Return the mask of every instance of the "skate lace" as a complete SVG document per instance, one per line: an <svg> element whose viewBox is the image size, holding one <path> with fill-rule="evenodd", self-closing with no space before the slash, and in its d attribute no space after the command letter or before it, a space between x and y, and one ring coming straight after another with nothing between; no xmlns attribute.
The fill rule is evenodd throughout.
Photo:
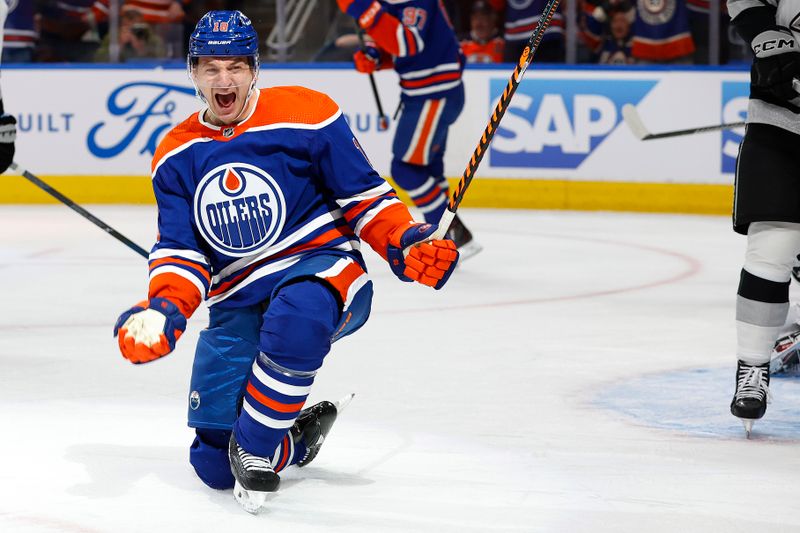
<svg viewBox="0 0 800 533"><path fill-rule="evenodd" d="M768 371L764 368L756 366L742 365L739 371L737 394L737 398L756 398L760 400L766 397L768 402L771 400L771 396L768 385Z"/></svg>
<svg viewBox="0 0 800 533"><path fill-rule="evenodd" d="M247 452L237 445L237 452L240 460L245 470L251 471L255 470L271 472L274 471L271 463L269 459L254 455Z"/></svg>

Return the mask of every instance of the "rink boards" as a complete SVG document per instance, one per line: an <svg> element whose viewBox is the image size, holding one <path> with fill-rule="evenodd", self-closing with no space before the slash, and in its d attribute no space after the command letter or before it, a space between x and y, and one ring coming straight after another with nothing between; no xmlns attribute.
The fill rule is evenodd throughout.
<svg viewBox="0 0 800 533"><path fill-rule="evenodd" d="M621 109L624 104L634 104L649 130L657 132L745 120L749 77L744 70L540 69L533 66L520 86L465 198L464 206L704 213L729 213L735 158L743 130L733 130L642 142L635 139L622 120ZM2 88L6 109L18 118L17 162L80 203L152 203L148 176L152 154L163 134L200 107L183 67L118 68L86 66L21 68L3 67ZM380 131L368 80L346 66L294 65L290 68L262 68L258 86L302 85L327 93L338 102L379 173L388 177L394 124ZM496 102L508 82L509 68L469 68L465 74L466 108L450 132L445 163L446 174L455 180L462 174ZM0 203L42 203L50 198L21 178L5 175ZM397 76L390 71L375 75L385 110L393 114L398 102Z"/></svg>

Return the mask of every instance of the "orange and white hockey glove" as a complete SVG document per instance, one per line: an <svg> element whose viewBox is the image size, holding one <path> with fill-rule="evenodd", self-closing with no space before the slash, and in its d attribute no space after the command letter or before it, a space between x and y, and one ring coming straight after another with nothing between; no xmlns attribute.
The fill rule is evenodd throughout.
<svg viewBox="0 0 800 533"><path fill-rule="evenodd" d="M434 224L415 224L406 229L401 227L391 235L387 249L387 258L394 274L400 279L407 282L415 281L438 290L443 287L456 267L459 256L455 243L450 239L432 240L428 239L439 227ZM407 255L404 254L404 249L408 251Z"/></svg>
<svg viewBox="0 0 800 533"><path fill-rule="evenodd" d="M142 301L120 315L114 327L114 336L117 336L121 353L127 359L136 364L149 362L169 354L175 347L177 341L185 330L188 321L176 305L167 299L155 297L147 301Z"/></svg>

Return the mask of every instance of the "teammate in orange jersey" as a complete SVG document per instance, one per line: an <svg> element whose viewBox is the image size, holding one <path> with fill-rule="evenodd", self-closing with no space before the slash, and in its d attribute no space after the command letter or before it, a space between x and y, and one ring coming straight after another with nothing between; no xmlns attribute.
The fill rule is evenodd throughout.
<svg viewBox="0 0 800 533"><path fill-rule="evenodd" d="M444 157L449 130L463 110L464 94L462 75L465 60L446 12L439 0L405 0L401 2L385 0L337 0L340 10L354 18L371 40L353 56L357 71L370 74L376 70L393 68L399 77L402 111L396 125L392 148L391 175L398 186L405 190L426 221L432 223L440 221L448 202L448 183L444 174ZM457 214L448 229L447 236L456 242L463 260L483 249Z"/></svg>
<svg viewBox="0 0 800 533"><path fill-rule="evenodd" d="M374 171L336 104L325 95L298 86L255 90L258 69L258 38L249 20L238 11L211 11L200 20L190 39L189 70L198 95L207 107L173 129L160 144L153 159L153 185L159 209L159 239L150 252L149 298L121 314L114 328L122 355L135 363L149 362L170 353L203 298L210 308L210 326L201 332L196 350L189 397L189 425L197 429L189 458L199 477L212 488L233 489L235 497L249 512L258 512L268 492L278 489L278 472L292 464L306 465L315 457L339 410L329 401L303 409L314 379L334 341L357 330L368 319L373 291L359 247L362 239L388 261L392 270L402 281L414 281L439 289L447 282L459 257L452 240L430 240L436 225L416 223L390 186Z"/></svg>

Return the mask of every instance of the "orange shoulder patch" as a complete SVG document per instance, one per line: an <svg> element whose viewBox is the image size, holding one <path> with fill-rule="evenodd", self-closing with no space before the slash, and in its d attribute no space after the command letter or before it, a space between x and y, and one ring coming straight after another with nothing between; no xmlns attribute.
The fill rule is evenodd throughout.
<svg viewBox="0 0 800 533"><path fill-rule="evenodd" d="M182 145L199 137L205 136L202 125L198 122L198 114L195 113L169 131L159 144L152 159L151 168L151 173L154 171L157 165L164 157L168 153Z"/></svg>
<svg viewBox="0 0 800 533"><path fill-rule="evenodd" d="M251 127L265 126L278 123L317 124L323 122L336 114L339 110L339 106L327 95L304 87L296 86L283 86L271 88L262 89L256 110L251 120Z"/></svg>

